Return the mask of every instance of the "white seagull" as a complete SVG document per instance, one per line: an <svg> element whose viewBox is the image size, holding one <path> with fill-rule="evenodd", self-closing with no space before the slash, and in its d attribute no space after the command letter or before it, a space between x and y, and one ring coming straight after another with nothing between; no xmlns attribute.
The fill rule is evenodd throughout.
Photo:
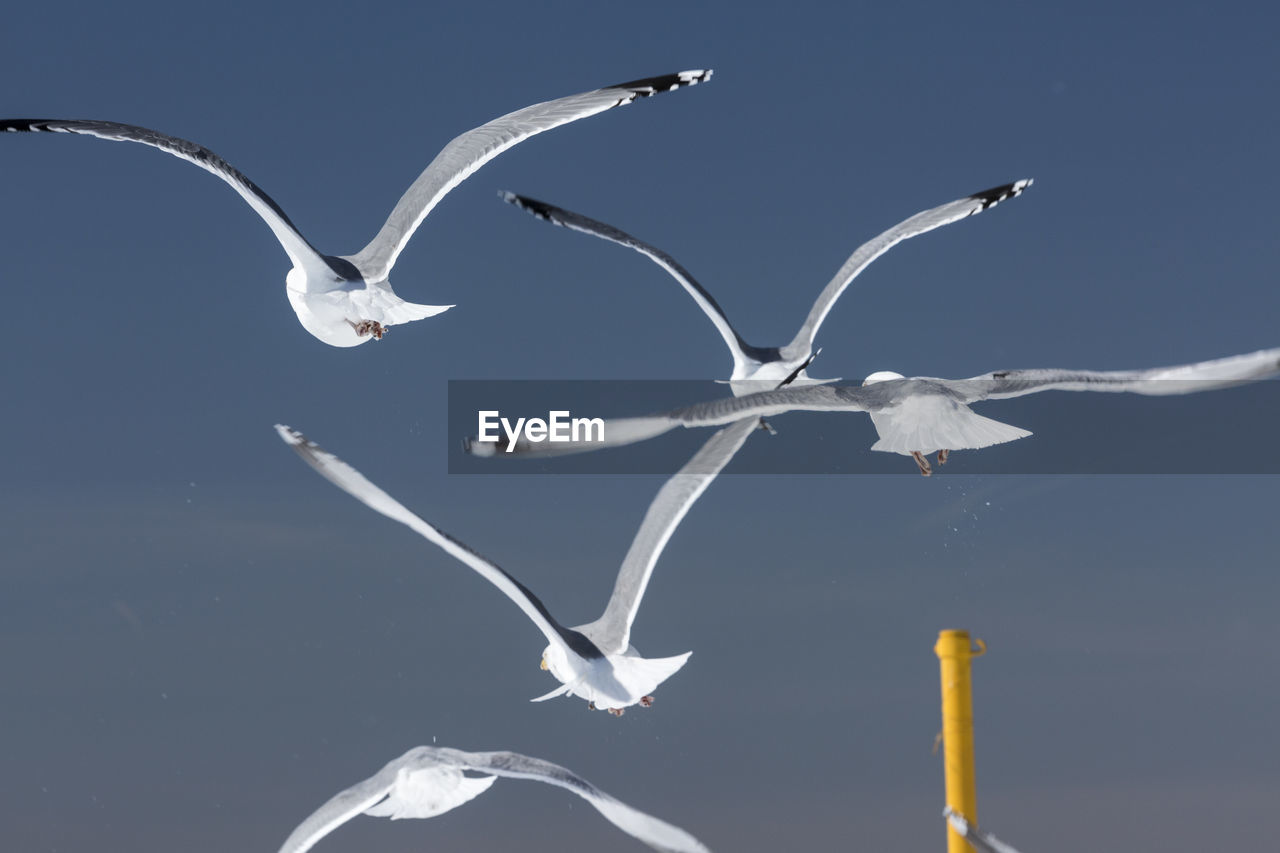
<svg viewBox="0 0 1280 853"><path fill-rule="evenodd" d="M634 249L647 257L675 278L694 300L715 326L733 356L734 366L729 383L735 396L761 391L780 384L803 385L839 381L814 379L805 374L805 368L815 355L814 341L819 328L837 300L857 275L874 260L899 242L984 211L1007 199L1015 197L1032 184L1032 179L1024 179L977 193L916 214L880 234L857 249L822 290L801 327L790 343L782 347L759 347L748 344L735 329L715 299L687 270L668 254L612 226L573 212L509 192L499 192L503 199L540 219Z"/></svg>
<svg viewBox="0 0 1280 853"><path fill-rule="evenodd" d="M684 830L628 806L561 766L513 752L467 752L454 749L419 746L390 762L375 775L335 795L300 824L283 843L278 853L304 853L341 825L361 814L394 819L435 817L473 799L488 789L498 776L537 781L563 788L582 798L618 828L655 849L675 853L709 853L708 848ZM484 774L467 777L466 772Z"/></svg>
<svg viewBox="0 0 1280 853"><path fill-rule="evenodd" d="M844 411L869 413L880 439L870 449L913 456L923 476L932 472L925 455L937 451L939 464L944 464L949 450L981 448L1029 436L1031 432L975 414L968 406L984 400L1012 398L1049 390L1070 391L1123 392L1154 396L1186 394L1224 388L1280 374L1280 348L1185 365L1129 371L1103 371L1044 369L996 371L967 379L909 378L886 371L871 374L863 385L814 385L765 391L741 397L719 399L649 416L604 420L603 440L568 442L545 446L520 439L510 452L504 444L467 439L466 449L474 455L491 456L500 451L529 454L572 453L625 445L657 436L678 427L703 427L721 425L745 418L768 417L792 411Z"/></svg>
<svg viewBox="0 0 1280 853"><path fill-rule="evenodd" d="M652 705L654 689L683 666L692 652L658 659L643 658L630 642L631 626L659 555L688 510L738 450L757 424L753 416L718 431L678 473L665 483L649 507L618 572L615 585L602 617L574 628L564 628L532 592L503 569L418 517L343 461L307 439L302 433L283 425L275 426L282 439L323 476L367 506L409 527L487 579L518 605L548 640L540 665L559 681L562 686L531 701L541 701L565 694L580 696L592 707L620 716L625 708L634 704Z"/></svg>
<svg viewBox="0 0 1280 853"><path fill-rule="evenodd" d="M994 834L984 831L974 823L971 823L958 813L947 806L942 813L955 832L968 842L979 853L1019 853L1019 851L1010 845L999 840Z"/></svg>
<svg viewBox="0 0 1280 853"><path fill-rule="evenodd" d="M51 132L83 134L115 141L131 141L153 146L190 162L223 179L263 218L283 247L293 265L286 278L286 293L303 327L326 344L342 347L356 346L372 338L381 338L387 327L429 317L454 306L417 305L398 298L387 278L401 251L423 219L446 194L493 157L529 137L644 97L705 81L711 77L711 70L692 70L615 85L530 106L508 114L452 139L407 189L376 236L359 253L331 257L316 250L296 228L280 206L247 177L210 150L192 142L138 126L98 120L0 119L0 130L10 132Z"/></svg>

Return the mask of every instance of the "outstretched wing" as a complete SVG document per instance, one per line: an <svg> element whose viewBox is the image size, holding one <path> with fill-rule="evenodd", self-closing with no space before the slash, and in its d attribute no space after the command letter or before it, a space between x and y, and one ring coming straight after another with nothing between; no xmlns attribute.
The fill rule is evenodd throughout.
<svg viewBox="0 0 1280 853"><path fill-rule="evenodd" d="M628 648L630 630L653 569L666 544L688 511L743 445L752 432L760 427L757 418L747 418L728 426L714 434L680 471L667 480L651 503L624 559L604 613L597 621L578 628L607 653L621 653Z"/></svg>
<svg viewBox="0 0 1280 853"><path fill-rule="evenodd" d="M871 411L894 401L903 383L917 383L921 380L897 380L866 386L821 385L791 386L735 397L720 398L657 414L635 417L604 419L603 439L536 443L521 437L509 451L507 442L481 442L472 437L464 442L465 450L475 456L537 455L542 456L579 453L629 445L655 437L678 427L699 427L722 426L747 418L757 419L794 411Z"/></svg>
<svg viewBox="0 0 1280 853"><path fill-rule="evenodd" d="M600 651L578 632L564 627L554 619L543 603L526 587L501 568L483 557L464 544L418 517L348 464L311 441L298 431L283 425L275 425L280 437L296 451L300 457L331 482L372 509L407 526L477 572L515 602L551 642L570 649L582 657L590 659L602 657Z"/></svg>
<svg viewBox="0 0 1280 853"><path fill-rule="evenodd" d="M195 143L143 127L106 121L90 120L32 119L0 119L0 132L50 132L88 135L108 140L136 142L154 147L192 163L224 180L256 211L272 230L295 266L302 266L304 258L323 262L322 257L299 232L279 205L247 177L209 149Z"/></svg>
<svg viewBox="0 0 1280 853"><path fill-rule="evenodd" d="M736 364L747 359L746 352L750 347L733 327L722 309L711 294L681 265L668 254L610 225L564 209L527 197L504 191L499 194L506 201L542 220L579 232L592 235L638 251L670 274L689 294L712 322L729 348Z"/></svg>
<svg viewBox="0 0 1280 853"><path fill-rule="evenodd" d="M994 372L967 379L952 380L923 377L896 379L861 386L821 385L781 388L737 397L721 398L654 415L604 420L602 441L558 442L550 452L557 454L582 452L627 445L652 438L676 428L722 426L744 418L768 417L792 411L851 411L874 412L913 397L928 395L945 396L962 405L988 399L1011 398L1048 390L1118 392L1154 395L1186 394L1223 388L1280 375L1280 347L1193 364L1131 371L1026 370ZM507 447L471 440L465 446L474 455L496 455ZM548 454L543 445L521 439L510 452L516 454Z"/></svg>
<svg viewBox="0 0 1280 853"><path fill-rule="evenodd" d="M394 786L399 769L416 750L390 762L375 775L344 790L331 798L298 825L281 846L279 853L304 853L337 828L385 798Z"/></svg>
<svg viewBox="0 0 1280 853"><path fill-rule="evenodd" d="M460 135L447 144L402 196L377 235L357 254L346 257L356 266L367 281L379 281L386 278L403 248L421 222L440 199L484 164L503 151L534 135L633 101L638 97L645 97L702 82L710 78L711 70L692 70L617 85L533 105L506 115Z"/></svg>
<svg viewBox="0 0 1280 853"><path fill-rule="evenodd" d="M439 752L443 759L454 761L461 767L483 773L542 782L568 790L585 800L618 828L655 849L672 853L709 853L708 848L687 832L621 802L565 768L547 761L511 752L467 752L442 748Z"/></svg>
<svg viewBox="0 0 1280 853"><path fill-rule="evenodd" d="M825 287L811 309L802 327L783 353L787 358L796 358L811 351L817 331L836 301L855 277L874 260L899 242L981 212L1009 198L1015 197L1032 184L1032 179L1024 179L977 193L919 213L901 222L859 247L850 257Z"/></svg>
<svg viewBox="0 0 1280 853"><path fill-rule="evenodd" d="M932 380L946 387L964 402L1017 397L1048 390L1129 393L1148 395L1179 395L1219 389L1280 375L1280 347L1212 360L1177 366L1125 371L1096 371L1049 369L998 371L963 380Z"/></svg>

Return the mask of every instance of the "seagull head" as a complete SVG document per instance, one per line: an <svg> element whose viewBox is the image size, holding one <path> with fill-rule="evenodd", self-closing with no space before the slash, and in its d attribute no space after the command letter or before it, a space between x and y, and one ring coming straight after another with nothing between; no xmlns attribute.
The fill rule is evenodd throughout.
<svg viewBox="0 0 1280 853"><path fill-rule="evenodd" d="M863 384L865 386L887 381L904 379L904 375L891 371L876 371L865 378Z"/></svg>
<svg viewBox="0 0 1280 853"><path fill-rule="evenodd" d="M578 679L587 670L587 661L573 652L558 644L552 643L543 650L540 665L541 669L548 672L562 684L568 684Z"/></svg>

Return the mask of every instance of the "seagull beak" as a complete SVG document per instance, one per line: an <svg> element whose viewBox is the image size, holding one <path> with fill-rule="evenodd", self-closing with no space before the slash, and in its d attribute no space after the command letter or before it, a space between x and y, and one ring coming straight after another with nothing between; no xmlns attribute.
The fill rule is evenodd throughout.
<svg viewBox="0 0 1280 853"><path fill-rule="evenodd" d="M540 661L540 669L545 671L549 669L549 668L546 660L544 656Z"/></svg>

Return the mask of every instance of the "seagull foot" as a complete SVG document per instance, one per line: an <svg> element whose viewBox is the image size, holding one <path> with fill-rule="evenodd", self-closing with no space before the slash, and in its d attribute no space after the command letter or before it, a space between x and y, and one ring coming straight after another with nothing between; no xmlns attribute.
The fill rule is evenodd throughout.
<svg viewBox="0 0 1280 853"><path fill-rule="evenodd" d="M937 461L939 466L944 465L947 463L949 456L949 450L945 449L937 451Z"/></svg>
<svg viewBox="0 0 1280 853"><path fill-rule="evenodd" d="M919 468L921 475L927 477L932 474L932 469L928 461L920 451L912 451L911 455L917 464Z"/></svg>
<svg viewBox="0 0 1280 853"><path fill-rule="evenodd" d="M771 435L777 436L777 432L765 418L761 417L759 420L759 429L767 431Z"/></svg>
<svg viewBox="0 0 1280 853"><path fill-rule="evenodd" d="M639 704L643 707L647 708L652 707L655 698L651 695L645 695L639 700Z"/></svg>
<svg viewBox="0 0 1280 853"><path fill-rule="evenodd" d="M597 709L594 701L588 701L587 705L589 710L593 711Z"/></svg>
<svg viewBox="0 0 1280 853"><path fill-rule="evenodd" d="M625 709L619 708L611 708L607 709L608 713L616 717L621 717L625 713Z"/></svg>
<svg viewBox="0 0 1280 853"><path fill-rule="evenodd" d="M381 340L388 329L378 321L364 320L356 323L348 321L359 338L371 334L376 340Z"/></svg>

